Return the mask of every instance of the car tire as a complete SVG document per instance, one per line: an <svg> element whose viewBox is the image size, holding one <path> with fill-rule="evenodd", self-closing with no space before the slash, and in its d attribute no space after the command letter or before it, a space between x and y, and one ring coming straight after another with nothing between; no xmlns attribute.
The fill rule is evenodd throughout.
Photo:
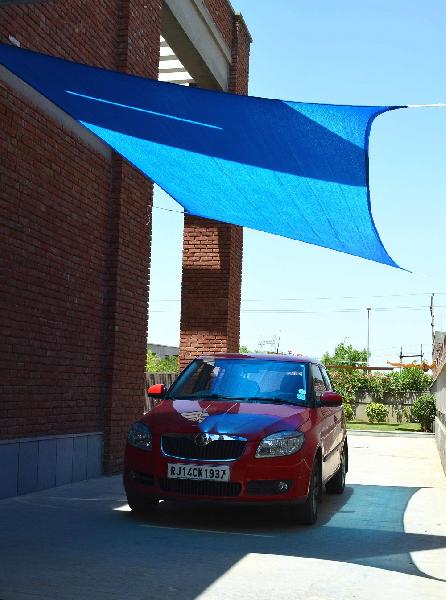
<svg viewBox="0 0 446 600"><path fill-rule="evenodd" d="M127 492L127 501L130 508L133 512L144 513L149 513L154 511L160 502L157 498L153 498L131 492Z"/></svg>
<svg viewBox="0 0 446 600"><path fill-rule="evenodd" d="M318 505L321 500L322 483L321 474L321 466L319 456L316 456L313 465L310 482L308 495L303 505L297 505L292 507L292 513L293 521L303 525L312 525L317 521L318 513Z"/></svg>
<svg viewBox="0 0 446 600"><path fill-rule="evenodd" d="M338 469L331 479L326 483L326 489L327 493L334 494L343 494L345 487L345 483L347 468L347 454L346 445L344 444L341 455L341 461L340 465Z"/></svg>

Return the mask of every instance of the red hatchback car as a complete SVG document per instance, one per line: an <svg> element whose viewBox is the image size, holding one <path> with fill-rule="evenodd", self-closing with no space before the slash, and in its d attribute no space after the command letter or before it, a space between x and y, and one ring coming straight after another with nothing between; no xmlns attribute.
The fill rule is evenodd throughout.
<svg viewBox="0 0 446 600"><path fill-rule="evenodd" d="M342 397L334 392L324 366L312 359L300 356L217 354L198 357L184 370L168 391L161 385L149 387L149 394L162 400L129 429L125 458L124 484L130 509L137 511L153 511L160 499L181 500L230 501L240 503L267 503L273 505L289 505L292 519L308 525L315 522L324 484L328 493L343 493L348 465L348 450Z"/></svg>

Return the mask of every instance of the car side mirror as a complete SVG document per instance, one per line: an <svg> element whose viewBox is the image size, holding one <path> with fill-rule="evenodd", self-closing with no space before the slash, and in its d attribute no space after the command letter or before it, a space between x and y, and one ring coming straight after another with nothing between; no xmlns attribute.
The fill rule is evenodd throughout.
<svg viewBox="0 0 446 600"><path fill-rule="evenodd" d="M147 394L149 397L158 398L162 398L164 395L166 390L164 384L154 384L156 385L149 386L147 389Z"/></svg>
<svg viewBox="0 0 446 600"><path fill-rule="evenodd" d="M324 391L320 397L320 401L323 406L333 407L337 406L341 406L343 402L342 396L336 392L330 391Z"/></svg>

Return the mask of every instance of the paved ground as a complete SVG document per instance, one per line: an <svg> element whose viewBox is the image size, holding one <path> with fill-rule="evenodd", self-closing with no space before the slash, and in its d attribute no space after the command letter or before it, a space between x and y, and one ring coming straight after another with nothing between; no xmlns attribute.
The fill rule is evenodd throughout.
<svg viewBox="0 0 446 600"><path fill-rule="evenodd" d="M283 514L263 509L249 509L224 506L162 503L155 518L135 518L126 505L119 477L105 478L28 495L0 502L0 600L167 600L171 599L196 600L336 600L365 599L444 600L446 596L446 481L439 462L432 437L351 436L350 440L350 470L346 492L342 497L325 496L318 525L308 528L288 525Z"/></svg>

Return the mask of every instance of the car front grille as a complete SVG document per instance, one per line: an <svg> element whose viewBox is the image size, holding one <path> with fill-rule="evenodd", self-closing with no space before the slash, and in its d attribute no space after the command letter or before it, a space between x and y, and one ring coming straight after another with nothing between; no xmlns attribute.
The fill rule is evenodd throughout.
<svg viewBox="0 0 446 600"><path fill-rule="evenodd" d="M236 497L240 495L241 491L241 484L234 482L201 481L193 480L188 480L161 478L159 484L162 491L184 495L195 496L230 497Z"/></svg>
<svg viewBox="0 0 446 600"><path fill-rule="evenodd" d="M242 454L245 447L246 441L237 439L219 439L213 440L205 445L197 445L192 436L186 436L164 435L162 438L162 449L165 454L172 457L185 459L206 460L218 461L221 460L237 460Z"/></svg>

